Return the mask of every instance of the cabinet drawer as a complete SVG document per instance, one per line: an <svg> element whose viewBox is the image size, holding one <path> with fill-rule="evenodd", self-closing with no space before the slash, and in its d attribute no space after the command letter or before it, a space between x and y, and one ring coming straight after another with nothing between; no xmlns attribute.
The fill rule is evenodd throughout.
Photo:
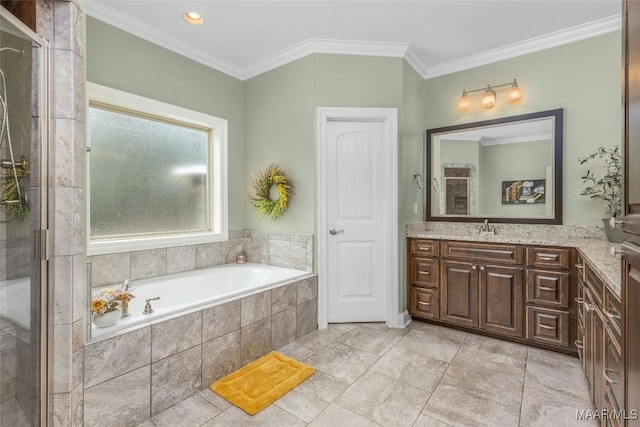
<svg viewBox="0 0 640 427"><path fill-rule="evenodd" d="M411 286L409 306L410 308L410 314L419 317L429 319L439 319L439 307L440 305L439 290L435 289L427 289Z"/></svg>
<svg viewBox="0 0 640 427"><path fill-rule="evenodd" d="M569 279L570 273L567 272L527 269L527 303L531 303L544 306L556 308L569 308Z"/></svg>
<svg viewBox="0 0 640 427"><path fill-rule="evenodd" d="M597 304L601 307L603 306L604 283L602 279L598 276L588 264L586 264L585 271L585 283L592 291L592 295Z"/></svg>
<svg viewBox="0 0 640 427"><path fill-rule="evenodd" d="M561 269L570 269L570 248L558 248L536 247L531 248L527 248L527 265L533 267Z"/></svg>
<svg viewBox="0 0 640 427"><path fill-rule="evenodd" d="M522 264L524 256L523 247L512 245L477 243L451 241L442 241L442 257L462 259L466 261L482 261L494 263L498 262L504 264Z"/></svg>
<svg viewBox="0 0 640 427"><path fill-rule="evenodd" d="M527 306L527 339L542 343L565 347L569 347L569 312L552 309Z"/></svg>
<svg viewBox="0 0 640 427"><path fill-rule="evenodd" d="M435 257L439 256L439 241L435 240L419 239L410 239L410 249L411 255Z"/></svg>
<svg viewBox="0 0 640 427"><path fill-rule="evenodd" d="M408 262L410 263L409 274L410 275L409 279L411 284L413 285L425 287L439 287L439 268L440 264L438 260L418 257L411 257Z"/></svg>
<svg viewBox="0 0 640 427"><path fill-rule="evenodd" d="M616 406L624 401L624 369L621 348L620 344L615 337L610 328L606 325L604 333L604 347L603 370L602 374L603 378L602 382L606 393L610 393L610 399Z"/></svg>
<svg viewBox="0 0 640 427"><path fill-rule="evenodd" d="M621 326L621 322L622 304L616 295L607 287L605 287L605 294L603 311L605 318L611 326L611 331L615 336L616 339L620 342L622 341Z"/></svg>

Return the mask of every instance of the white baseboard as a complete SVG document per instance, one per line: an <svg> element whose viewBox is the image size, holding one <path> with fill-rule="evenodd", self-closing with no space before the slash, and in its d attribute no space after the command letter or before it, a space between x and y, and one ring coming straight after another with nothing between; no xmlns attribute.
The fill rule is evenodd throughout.
<svg viewBox="0 0 640 427"><path fill-rule="evenodd" d="M389 319L392 321L388 326L392 328L404 328L408 326L411 322L412 319L407 310L403 311L405 312L399 313L398 313L395 319Z"/></svg>

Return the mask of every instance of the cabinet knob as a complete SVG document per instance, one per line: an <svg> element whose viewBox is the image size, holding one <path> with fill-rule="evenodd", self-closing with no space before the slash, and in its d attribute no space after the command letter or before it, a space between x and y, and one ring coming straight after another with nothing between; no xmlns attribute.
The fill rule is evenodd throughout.
<svg viewBox="0 0 640 427"><path fill-rule="evenodd" d="M480 270L483 271L485 270L485 266L480 266Z"/></svg>
<svg viewBox="0 0 640 427"><path fill-rule="evenodd" d="M615 246L611 246L609 250L609 255L613 258L614 258L619 254L621 253L621 250L616 248Z"/></svg>
<svg viewBox="0 0 640 427"><path fill-rule="evenodd" d="M611 228L615 228L617 224L618 225L623 225L624 223L624 221L615 217L611 217L609 221L609 224Z"/></svg>
<svg viewBox="0 0 640 427"><path fill-rule="evenodd" d="M478 269L477 268L476 264L475 266L474 264L471 268L474 270Z"/></svg>

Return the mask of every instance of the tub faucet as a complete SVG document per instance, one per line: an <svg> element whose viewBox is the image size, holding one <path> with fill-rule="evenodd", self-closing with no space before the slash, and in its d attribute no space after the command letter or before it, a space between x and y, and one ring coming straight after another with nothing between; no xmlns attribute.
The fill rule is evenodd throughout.
<svg viewBox="0 0 640 427"><path fill-rule="evenodd" d="M125 292L129 291L129 290L132 286L130 279L126 279L123 283L121 287Z"/></svg>
<svg viewBox="0 0 640 427"><path fill-rule="evenodd" d="M148 299L144 300L146 301L145 307L143 313L144 314L150 314L154 312L154 311L152 308L150 301L157 300L161 299L159 298L161 297L157 297Z"/></svg>

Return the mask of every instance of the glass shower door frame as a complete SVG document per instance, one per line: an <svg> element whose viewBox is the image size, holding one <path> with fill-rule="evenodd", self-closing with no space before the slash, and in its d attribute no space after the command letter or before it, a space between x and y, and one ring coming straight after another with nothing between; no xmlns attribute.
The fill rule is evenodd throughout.
<svg viewBox="0 0 640 427"><path fill-rule="evenodd" d="M40 353L39 357L40 379L40 411L40 427L52 425L52 407L51 403L52 389L50 380L52 355L52 323L50 319L49 307L50 297L48 284L50 251L49 226L49 167L50 163L49 152L52 130L50 81L51 75L50 47L49 41L39 36L0 5L0 16L39 46L38 74L39 157L39 202L40 208L38 214L39 228L34 230L33 241L33 260L40 263Z"/></svg>

